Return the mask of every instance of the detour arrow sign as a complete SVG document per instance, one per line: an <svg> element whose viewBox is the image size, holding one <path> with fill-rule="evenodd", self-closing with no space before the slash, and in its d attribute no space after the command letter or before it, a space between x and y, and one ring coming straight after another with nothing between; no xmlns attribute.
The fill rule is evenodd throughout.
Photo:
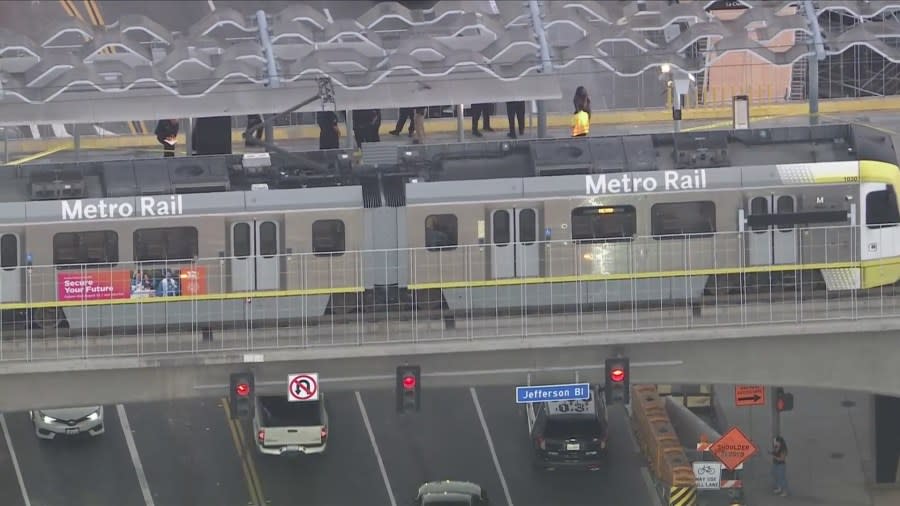
<svg viewBox="0 0 900 506"><path fill-rule="evenodd" d="M739 407L746 406L750 406L765 405L765 387L760 385L735 385L735 405Z"/></svg>

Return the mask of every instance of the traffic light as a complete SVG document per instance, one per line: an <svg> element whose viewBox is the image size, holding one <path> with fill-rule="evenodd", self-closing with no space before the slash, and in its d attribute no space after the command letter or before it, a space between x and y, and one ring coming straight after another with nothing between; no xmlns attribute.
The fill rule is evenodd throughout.
<svg viewBox="0 0 900 506"><path fill-rule="evenodd" d="M402 413L414 410L420 411L421 389L421 366L398 366L396 372L396 384L397 412Z"/></svg>
<svg viewBox="0 0 900 506"><path fill-rule="evenodd" d="M231 409L231 418L250 417L253 411L255 395L255 387L254 374L251 372L239 372L230 374L230 389L229 393Z"/></svg>
<svg viewBox="0 0 900 506"><path fill-rule="evenodd" d="M616 402L621 402L627 405L630 401L630 373L629 369L630 363L628 358L607 358L605 364L605 392L607 405Z"/></svg>
<svg viewBox="0 0 900 506"><path fill-rule="evenodd" d="M778 412L791 411L794 403L793 394L789 393L786 393L782 387L777 387L775 393L775 407Z"/></svg>

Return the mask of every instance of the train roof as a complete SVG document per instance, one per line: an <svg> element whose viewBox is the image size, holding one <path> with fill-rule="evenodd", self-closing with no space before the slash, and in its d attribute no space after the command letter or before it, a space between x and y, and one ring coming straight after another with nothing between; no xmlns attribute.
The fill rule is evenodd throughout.
<svg viewBox="0 0 900 506"><path fill-rule="evenodd" d="M269 153L20 165L0 175L0 208L17 204L80 199L115 199L139 205L139 197L190 194L192 201L221 205L224 201L241 201L250 209L295 203L297 208L357 206L402 205L406 198L402 183L414 179L420 182L461 181L585 174L594 174L843 161L866 159L897 164L896 143L900 141L887 132L860 125L825 125L557 139L496 141L417 146L401 146L389 144L364 144L361 154L348 149L294 153ZM396 181L392 186L402 195L391 195L381 181ZM260 186L269 190L264 200L254 190ZM53 213L58 214L59 204L52 204ZM276 190L307 189L302 192Z"/></svg>

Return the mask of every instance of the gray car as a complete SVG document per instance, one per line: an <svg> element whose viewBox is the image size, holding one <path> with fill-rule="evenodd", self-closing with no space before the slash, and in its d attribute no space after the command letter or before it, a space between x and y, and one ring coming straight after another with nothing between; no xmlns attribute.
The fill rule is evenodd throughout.
<svg viewBox="0 0 900 506"><path fill-rule="evenodd" d="M38 438L45 439L54 439L57 435L68 436L74 436L84 434L92 436L100 436L105 430L103 406L90 406L86 407L64 408L55 409L37 410L29 411L35 429L35 433Z"/></svg>
<svg viewBox="0 0 900 506"><path fill-rule="evenodd" d="M454 481L447 480L426 483L419 488L415 504L417 506L486 506L490 504L485 490L478 485L470 482Z"/></svg>

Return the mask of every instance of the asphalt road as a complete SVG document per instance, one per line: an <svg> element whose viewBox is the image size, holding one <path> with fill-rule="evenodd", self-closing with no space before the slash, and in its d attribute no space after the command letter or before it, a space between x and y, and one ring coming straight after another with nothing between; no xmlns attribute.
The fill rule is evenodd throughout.
<svg viewBox="0 0 900 506"><path fill-rule="evenodd" d="M523 410L513 402L513 386L494 387L426 389L421 413L402 416L394 412L393 391L336 392L328 396L330 431L328 451L321 457L288 458L261 456L255 450L247 423L235 430L229 421L221 399L124 405L137 458L130 452L116 406L106 406L107 433L95 439L42 441L35 438L27 413L6 413L8 430L31 506L90 504L94 506L142 506L146 503L134 461L139 461L154 506L198 505L252 505L252 497L261 495L267 505L391 505L388 485L396 506L408 506L421 482L442 479L469 480L483 485L496 505L507 505L504 480L512 503L518 506L557 504L571 506L599 504L629 506L654 504L642 470L643 463L628 429L624 410L618 406L610 409L610 472L543 472L533 469ZM0 503L11 506L24 505L9 447L0 441ZM367 416L378 452L374 448L363 413ZM383 461L387 479L380 472L378 458ZM245 461L240 456L247 447L250 451Z"/></svg>

